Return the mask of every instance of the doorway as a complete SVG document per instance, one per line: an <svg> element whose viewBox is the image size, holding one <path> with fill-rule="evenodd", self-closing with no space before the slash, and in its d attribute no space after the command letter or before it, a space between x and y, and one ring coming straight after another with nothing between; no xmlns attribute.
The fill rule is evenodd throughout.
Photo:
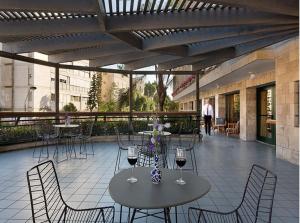
<svg viewBox="0 0 300 223"><path fill-rule="evenodd" d="M239 92L235 92L237 93L234 93L226 95L226 119L227 123L235 123L239 121L240 119L240 96Z"/></svg>
<svg viewBox="0 0 300 223"><path fill-rule="evenodd" d="M276 115L275 107L276 109L276 104L275 85L268 85L270 86L265 86L257 89L257 139L260 141L270 144L275 145L276 143L276 125L268 123L267 122L268 119L276 120L275 113Z"/></svg>

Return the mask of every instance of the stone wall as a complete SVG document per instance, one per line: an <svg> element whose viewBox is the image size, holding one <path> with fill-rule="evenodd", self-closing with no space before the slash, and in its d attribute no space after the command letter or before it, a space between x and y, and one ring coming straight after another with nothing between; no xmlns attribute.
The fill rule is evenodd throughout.
<svg viewBox="0 0 300 223"><path fill-rule="evenodd" d="M276 67L275 71L276 75L276 153L277 157L287 160L295 164L299 164L299 127L295 127L295 106L300 106L295 104L296 91L295 86L295 81L299 80L299 45L298 38L283 43L276 47Z"/></svg>

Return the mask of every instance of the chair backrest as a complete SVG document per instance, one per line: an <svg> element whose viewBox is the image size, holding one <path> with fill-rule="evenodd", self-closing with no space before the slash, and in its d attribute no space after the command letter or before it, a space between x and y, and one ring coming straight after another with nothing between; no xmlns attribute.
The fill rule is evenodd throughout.
<svg viewBox="0 0 300 223"><path fill-rule="evenodd" d="M121 140L119 131L117 127L114 127L114 130L117 137L117 141L120 148L123 144Z"/></svg>
<svg viewBox="0 0 300 223"><path fill-rule="evenodd" d="M86 125L81 124L82 129L81 132L82 130L82 135L86 136L91 137L93 130L94 125L94 121L89 121L85 123Z"/></svg>
<svg viewBox="0 0 300 223"><path fill-rule="evenodd" d="M34 223L39 222L51 222L58 221L61 217L63 212L66 205L62 198L56 172L52 161L47 161L30 169L27 173L27 178L29 190L31 204L32 216L32 220Z"/></svg>
<svg viewBox="0 0 300 223"><path fill-rule="evenodd" d="M218 125L225 125L226 121L225 122L225 118L219 117L217 118L215 118L215 124Z"/></svg>
<svg viewBox="0 0 300 223"><path fill-rule="evenodd" d="M272 210L275 191L277 179L277 176L270 171L256 164L252 166L244 192L243 198L241 203L237 209L238 215L242 222L250 223L263 222L271 222Z"/></svg>

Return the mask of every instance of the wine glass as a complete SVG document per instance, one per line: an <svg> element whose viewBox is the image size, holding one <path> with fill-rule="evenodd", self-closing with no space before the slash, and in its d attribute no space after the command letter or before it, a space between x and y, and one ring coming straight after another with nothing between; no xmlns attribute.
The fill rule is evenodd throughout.
<svg viewBox="0 0 300 223"><path fill-rule="evenodd" d="M138 152L136 147L131 146L129 147L128 148L128 154L127 158L130 165L133 166L132 169L132 176L126 180L128 181L126 182L133 183L134 183L138 181L137 178L134 177L133 174L134 165L136 164L138 156Z"/></svg>
<svg viewBox="0 0 300 223"><path fill-rule="evenodd" d="M177 165L180 169L180 178L176 180L176 183L180 185L183 185L187 183L182 179L182 167L185 165L186 161L186 153L185 149L181 148L177 148L176 151L176 163Z"/></svg>

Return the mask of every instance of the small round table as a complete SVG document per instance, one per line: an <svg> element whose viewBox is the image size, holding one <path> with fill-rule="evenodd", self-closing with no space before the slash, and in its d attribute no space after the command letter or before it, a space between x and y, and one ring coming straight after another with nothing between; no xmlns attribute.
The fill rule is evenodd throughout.
<svg viewBox="0 0 300 223"><path fill-rule="evenodd" d="M131 221L133 221L136 209L160 209L169 210L169 208L174 207L188 203L198 199L208 193L211 187L209 182L204 178L188 172L184 172L183 177L187 184L183 185L178 185L175 181L180 177L180 173L178 170L162 169L162 180L160 184L153 184L151 180L150 172L152 168L146 167L138 167L134 169L134 175L138 180L138 182L132 184L127 182L127 180L131 175L131 169L124 170L114 176L109 183L109 192L113 200L120 205L135 209Z"/></svg>
<svg viewBox="0 0 300 223"><path fill-rule="evenodd" d="M140 131L142 132L138 132L138 134L143 135L143 134L146 135L152 135L153 133L153 131ZM170 136L171 134L172 133L165 131L160 132L165 136Z"/></svg>
<svg viewBox="0 0 300 223"><path fill-rule="evenodd" d="M66 158L61 160L60 161L58 155L59 153L57 145L55 151L53 155L53 159L58 163L69 159L68 158L67 152L70 153L70 158L72 158L71 155L72 151L71 138L67 139L65 146L66 148ZM60 129L68 129L75 128L79 127L79 124L55 124L52 126L59 130L58 131L59 139L61 138L61 133ZM77 158L76 152L74 147L75 158Z"/></svg>

